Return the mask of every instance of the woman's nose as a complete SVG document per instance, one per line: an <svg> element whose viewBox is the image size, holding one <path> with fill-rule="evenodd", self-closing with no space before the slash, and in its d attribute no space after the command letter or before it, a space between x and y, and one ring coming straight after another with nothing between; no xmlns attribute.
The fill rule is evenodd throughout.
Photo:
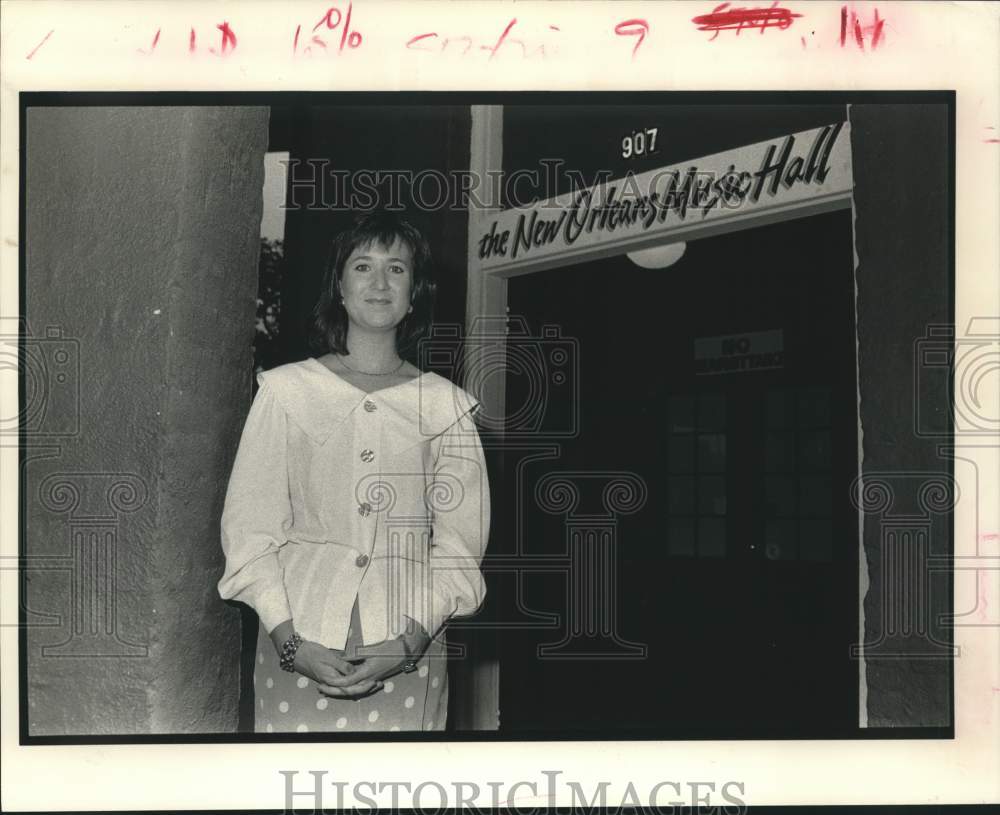
<svg viewBox="0 0 1000 815"><path fill-rule="evenodd" d="M373 285L378 289L384 289L388 287L388 283L386 271L383 269L376 269L373 280Z"/></svg>

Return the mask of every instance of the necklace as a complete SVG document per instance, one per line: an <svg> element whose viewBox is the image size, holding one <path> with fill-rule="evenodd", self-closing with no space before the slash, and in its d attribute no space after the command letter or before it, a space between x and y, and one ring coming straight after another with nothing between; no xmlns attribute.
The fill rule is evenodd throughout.
<svg viewBox="0 0 1000 815"><path fill-rule="evenodd" d="M387 376L396 373L402 368L405 363L405 360L401 360L399 365L391 371L383 372L368 372L355 369L346 363L342 356L338 355L339 361L349 370L356 373L360 373L364 375L373 376Z"/></svg>

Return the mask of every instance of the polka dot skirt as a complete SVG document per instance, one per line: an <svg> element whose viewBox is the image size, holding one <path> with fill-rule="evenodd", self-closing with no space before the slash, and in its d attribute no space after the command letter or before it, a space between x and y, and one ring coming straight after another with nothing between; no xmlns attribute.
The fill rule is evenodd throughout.
<svg viewBox="0 0 1000 815"><path fill-rule="evenodd" d="M418 669L411 673L400 673L386 680L382 690L358 700L328 697L319 693L315 682L301 675L281 670L277 654L263 626L259 626L254 675L255 731L267 733L349 731L431 731L444 729L448 703L447 664L443 642L433 642L418 663ZM355 613L347 645L361 642Z"/></svg>

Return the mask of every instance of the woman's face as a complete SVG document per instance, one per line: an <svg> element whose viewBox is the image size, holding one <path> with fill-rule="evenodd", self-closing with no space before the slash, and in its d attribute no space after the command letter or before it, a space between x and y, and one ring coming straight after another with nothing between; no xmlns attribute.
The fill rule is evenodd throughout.
<svg viewBox="0 0 1000 815"><path fill-rule="evenodd" d="M356 248L346 261L340 283L341 296L351 324L367 330L393 330L406 315L410 306L410 295L413 277L413 261L411 249L397 238L390 248L376 242Z"/></svg>

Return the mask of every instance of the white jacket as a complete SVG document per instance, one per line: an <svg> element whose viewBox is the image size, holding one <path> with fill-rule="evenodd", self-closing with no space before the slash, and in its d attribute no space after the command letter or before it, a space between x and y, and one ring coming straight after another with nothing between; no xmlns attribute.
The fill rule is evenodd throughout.
<svg viewBox="0 0 1000 815"><path fill-rule="evenodd" d="M256 610L267 632L289 617L303 638L340 650L346 642L352 608L357 597L365 645L392 638L405 630L405 616L418 620L432 636L450 617L473 614L486 594L480 568L488 537L490 507L488 479L480 440L471 416L479 404L470 394L437 374L427 373L400 385L365 394L312 357L258 374L259 388L246 421L228 487L220 528L227 567L217 587L222 598L242 601Z"/></svg>

